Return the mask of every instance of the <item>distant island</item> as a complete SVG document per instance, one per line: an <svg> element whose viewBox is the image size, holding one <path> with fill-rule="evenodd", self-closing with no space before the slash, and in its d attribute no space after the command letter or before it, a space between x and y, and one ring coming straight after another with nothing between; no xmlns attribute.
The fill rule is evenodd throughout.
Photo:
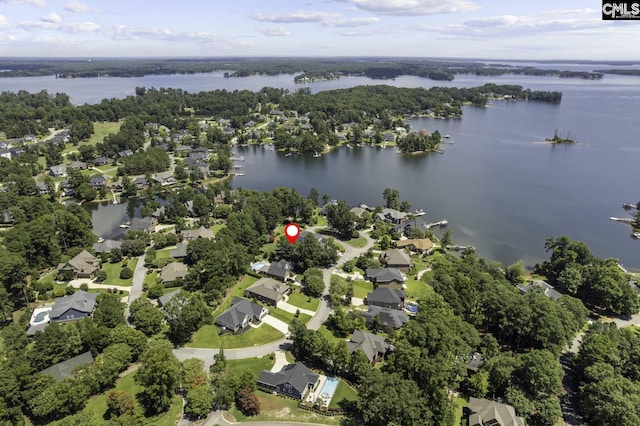
<svg viewBox="0 0 640 426"><path fill-rule="evenodd" d="M444 60L412 58L327 58L176 58L117 59L113 58L82 59L22 58L18 59L0 59L0 77L56 76L56 78L129 77L140 77L148 75L186 74L222 71L225 77L244 77L256 75L269 75L292 74L296 83L305 83L322 80L338 79L342 77L361 76L384 80L407 75L442 81L452 81L456 74L469 74L481 76L495 76L507 74L516 74L565 78L598 79L603 78L603 72L540 69L529 66L518 66L478 61Z"/></svg>
<svg viewBox="0 0 640 426"><path fill-rule="evenodd" d="M568 131L566 135L561 135L558 131L557 129L556 129L552 138L547 138L544 140L548 143L553 144L574 144L577 142L576 141L570 138L570 131L569 133Z"/></svg>

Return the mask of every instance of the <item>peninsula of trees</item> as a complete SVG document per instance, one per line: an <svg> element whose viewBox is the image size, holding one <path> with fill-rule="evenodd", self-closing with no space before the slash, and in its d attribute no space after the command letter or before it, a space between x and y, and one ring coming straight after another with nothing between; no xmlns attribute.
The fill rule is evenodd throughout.
<svg viewBox="0 0 640 426"><path fill-rule="evenodd" d="M221 58L217 59L195 58L165 59L112 59L98 58L90 61L75 59L8 59L0 60L1 77L54 75L59 78L101 77L105 76L120 77L138 77L146 75L201 73L205 72L222 71L229 77L241 77L257 75L295 74L295 82L333 79L348 76L364 76L376 79L390 79L405 75L448 81L453 80L456 74L473 74L483 76L492 76L508 74L515 74L558 77L565 78L601 79L603 72L563 71L537 68L529 66L516 66L501 64L488 64L478 61L455 61L407 58L382 59L372 58L337 59L321 58L289 58L285 59L271 58Z"/></svg>

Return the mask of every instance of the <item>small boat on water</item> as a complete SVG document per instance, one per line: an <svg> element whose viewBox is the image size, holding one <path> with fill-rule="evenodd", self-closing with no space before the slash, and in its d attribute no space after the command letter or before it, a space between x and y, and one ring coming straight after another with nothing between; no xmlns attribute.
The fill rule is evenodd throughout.
<svg viewBox="0 0 640 426"><path fill-rule="evenodd" d="M425 215L425 211L422 209L417 209L414 214L416 216L420 216Z"/></svg>
<svg viewBox="0 0 640 426"><path fill-rule="evenodd" d="M315 152L313 156L315 158L317 158L322 157L320 156L322 155L317 152Z"/></svg>
<svg viewBox="0 0 640 426"><path fill-rule="evenodd" d="M291 152L287 152L285 155L285 157L289 157L293 155L292 154Z"/></svg>
<svg viewBox="0 0 640 426"><path fill-rule="evenodd" d="M635 209L637 208L637 204L629 203L625 203L621 206L625 209L628 210Z"/></svg>
<svg viewBox="0 0 640 426"><path fill-rule="evenodd" d="M451 135L447 134L443 136L445 139L449 139L451 137L449 136Z"/></svg>
<svg viewBox="0 0 640 426"><path fill-rule="evenodd" d="M640 232L634 232L633 234L633 238L636 239L640 239Z"/></svg>
<svg viewBox="0 0 640 426"><path fill-rule="evenodd" d="M122 228L129 228L130 226L130 222L126 222L122 223L119 227Z"/></svg>

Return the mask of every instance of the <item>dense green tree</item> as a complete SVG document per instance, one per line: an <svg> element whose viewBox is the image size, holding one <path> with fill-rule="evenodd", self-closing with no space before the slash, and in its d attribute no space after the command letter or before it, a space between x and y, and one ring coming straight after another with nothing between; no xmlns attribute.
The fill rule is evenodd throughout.
<svg viewBox="0 0 640 426"><path fill-rule="evenodd" d="M396 189L386 188L383 192L383 198L385 202L385 207L387 208L398 209L400 201L399 195L399 191Z"/></svg>
<svg viewBox="0 0 640 426"><path fill-rule="evenodd" d="M137 394L138 399L148 414L164 412L169 408L173 394L178 385L180 370L180 366L179 362L172 353L172 347L170 343L165 341L160 340L150 342L149 346L141 358L142 365L136 372L134 377L136 382L145 388Z"/></svg>
<svg viewBox="0 0 640 426"><path fill-rule="evenodd" d="M169 326L169 336L173 343L178 345L183 344L189 341L193 332L201 326L213 322L212 314L210 309L206 304L202 295L198 293L189 293L181 290L177 295L172 298L163 308L165 318Z"/></svg>
<svg viewBox="0 0 640 426"><path fill-rule="evenodd" d="M189 388L186 395L187 403L185 407L185 414L192 417L199 418L206 417L212 409L214 400L214 396L208 384L201 384Z"/></svg>
<svg viewBox="0 0 640 426"><path fill-rule="evenodd" d="M329 226L337 232L343 239L351 239L356 233L355 227L357 219L354 213L350 211L350 207L343 199L334 204L327 206L326 215Z"/></svg>
<svg viewBox="0 0 640 426"><path fill-rule="evenodd" d="M144 333L148 336L158 333L162 327L163 319L163 315L161 311L150 303L148 299L142 297L131 303L130 310L132 321L136 328Z"/></svg>
<svg viewBox="0 0 640 426"><path fill-rule="evenodd" d="M109 328L114 328L119 325L125 323L124 314L124 305L120 300L119 294L102 293L97 296L97 306L93 314L93 319L98 326L103 326Z"/></svg>
<svg viewBox="0 0 640 426"><path fill-rule="evenodd" d="M304 292L310 296L315 297L320 297L322 294L325 288L322 269L314 268L308 268L304 273Z"/></svg>

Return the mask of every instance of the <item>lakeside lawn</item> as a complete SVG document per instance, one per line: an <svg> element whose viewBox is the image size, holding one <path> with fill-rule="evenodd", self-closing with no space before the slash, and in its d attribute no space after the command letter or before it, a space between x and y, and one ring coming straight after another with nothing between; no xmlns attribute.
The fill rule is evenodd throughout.
<svg viewBox="0 0 640 426"><path fill-rule="evenodd" d="M260 358L253 358L234 360L227 360L227 370L233 373L238 374L246 370L250 371L257 376L263 370L270 370L276 362L272 358L272 356L264 356Z"/></svg>
<svg viewBox="0 0 640 426"><path fill-rule="evenodd" d="M220 335L219 330L215 325L204 325L193 335L192 340L185 347L198 348L223 348L227 349L236 348L243 348L270 343L284 338L284 335L279 331L263 322L258 328L251 328L241 334L237 335L228 334Z"/></svg>
<svg viewBox="0 0 640 426"><path fill-rule="evenodd" d="M123 268L121 262L113 263L107 262L102 264L102 269L107 273L107 278L102 284L109 286L131 286L132 282L132 278L126 279L120 279L120 273ZM135 271L136 266L138 258L130 259L127 265L132 271Z"/></svg>
<svg viewBox="0 0 640 426"><path fill-rule="evenodd" d="M86 406L82 411L91 419L87 424L96 425L107 425L112 424L103 418L107 410L107 395L112 390L123 390L135 398L135 394L144 388L140 385L136 384L134 380L135 372L125 376L119 380L114 388L109 390L102 394L90 397ZM174 396L171 401L171 405L168 411L159 415L153 417L145 418L144 423L148 425L165 426L171 426L175 425L182 410L182 400L179 396ZM65 420L50 423L53 425L59 425Z"/></svg>
<svg viewBox="0 0 640 426"><path fill-rule="evenodd" d="M419 281L412 277L408 277L406 284L407 285L406 292L406 297L412 299L423 299L434 293L434 290L424 281Z"/></svg>
<svg viewBox="0 0 640 426"><path fill-rule="evenodd" d="M344 381L340 380L337 387L333 397L332 398L329 405L329 408L340 408L340 402L344 400L353 401L357 400L357 391L353 388L346 384Z"/></svg>
<svg viewBox="0 0 640 426"><path fill-rule="evenodd" d="M341 417L329 417L320 415L313 412L300 409L296 400L285 398L258 390L256 393L260 406L260 414L251 417L245 416L238 410L234 407L229 412L238 422L257 421L291 422L310 423L317 423L331 425L336 425L340 424Z"/></svg>
<svg viewBox="0 0 640 426"><path fill-rule="evenodd" d="M373 285L370 281L354 280L352 282L354 290L354 297L364 299L369 292L373 291Z"/></svg>
<svg viewBox="0 0 640 426"><path fill-rule="evenodd" d="M319 303L319 299L317 298L307 296L303 294L298 290L294 290L291 294L288 299L288 303L299 308L315 311L317 310Z"/></svg>

